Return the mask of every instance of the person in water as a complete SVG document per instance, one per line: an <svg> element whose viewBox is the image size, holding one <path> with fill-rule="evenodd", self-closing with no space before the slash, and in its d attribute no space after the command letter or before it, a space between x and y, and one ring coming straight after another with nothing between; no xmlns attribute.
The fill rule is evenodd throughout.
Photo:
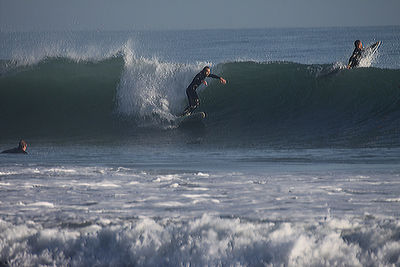
<svg viewBox="0 0 400 267"><path fill-rule="evenodd" d="M15 148L7 150L2 151L1 153L18 153L27 154L26 150L27 146L27 143L25 141L21 139L19 143L19 146Z"/></svg>
<svg viewBox="0 0 400 267"><path fill-rule="evenodd" d="M355 46L355 48L352 55L349 60L347 67L349 69L356 67L360 64L361 56L362 58L362 53L364 49L360 40L356 40L354 44Z"/></svg>
<svg viewBox="0 0 400 267"><path fill-rule="evenodd" d="M204 80L208 77L214 78L215 79L219 79L222 84L226 84L226 80L221 77L218 76L210 73L210 67L206 66L203 70L196 75L190 85L186 88L186 93L188 97L189 105L183 112L183 116L188 115L190 115L199 105L200 104L198 94L197 96L196 90L202 83L206 85L208 83Z"/></svg>

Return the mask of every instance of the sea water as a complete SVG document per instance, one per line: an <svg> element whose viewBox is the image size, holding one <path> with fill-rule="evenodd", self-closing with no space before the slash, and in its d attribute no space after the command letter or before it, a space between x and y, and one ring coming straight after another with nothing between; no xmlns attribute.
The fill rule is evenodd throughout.
<svg viewBox="0 0 400 267"><path fill-rule="evenodd" d="M28 142L28 155L0 154L0 266L332 266L395 266L400 264L400 103L399 27L368 28L266 29L246 30L111 32L0 33L0 150L15 147L21 137ZM227 79L226 86L209 79L209 85L199 88L200 110L207 113L206 119L176 126L175 119L186 106L185 88L205 65L211 66L212 72ZM381 39L382 44L376 55L364 62L361 68L350 70L345 69L356 39L362 40L365 46Z"/></svg>

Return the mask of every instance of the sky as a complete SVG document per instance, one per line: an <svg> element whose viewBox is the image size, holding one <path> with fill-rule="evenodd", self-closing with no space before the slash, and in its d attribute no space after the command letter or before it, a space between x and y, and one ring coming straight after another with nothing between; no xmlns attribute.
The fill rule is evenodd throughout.
<svg viewBox="0 0 400 267"><path fill-rule="evenodd" d="M10 32L17 31L51 31L74 30L154 30L195 29L230 29L253 28L306 27L357 26L369 26L400 25L400 0L240 0L142 0L14 0L0 0L0 31Z"/></svg>

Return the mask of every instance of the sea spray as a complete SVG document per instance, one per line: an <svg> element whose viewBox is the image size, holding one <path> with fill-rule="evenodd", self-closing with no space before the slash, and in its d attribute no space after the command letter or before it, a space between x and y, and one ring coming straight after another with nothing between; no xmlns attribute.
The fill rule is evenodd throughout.
<svg viewBox="0 0 400 267"><path fill-rule="evenodd" d="M169 122L181 113L186 103L186 95L185 90L195 75L206 63L187 64L166 62L162 62L156 57L149 59L135 55L134 51L127 45L124 51L124 55L125 67L117 90L116 101L117 105L116 109L119 114L129 117L141 126L146 126L161 127L170 126Z"/></svg>

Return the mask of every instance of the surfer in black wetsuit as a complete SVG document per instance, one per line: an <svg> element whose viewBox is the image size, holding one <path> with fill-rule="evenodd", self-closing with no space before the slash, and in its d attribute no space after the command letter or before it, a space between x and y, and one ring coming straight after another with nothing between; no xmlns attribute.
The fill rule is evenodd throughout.
<svg viewBox="0 0 400 267"><path fill-rule="evenodd" d="M29 154L26 152L27 144L24 140L21 139L19 143L19 146L15 148L7 150L2 151L1 153L14 153Z"/></svg>
<svg viewBox="0 0 400 267"><path fill-rule="evenodd" d="M206 86L207 84L208 83L204 80L208 77L214 78L215 79L219 79L222 84L226 84L226 80L221 77L218 76L210 73L210 67L206 66L207 67L204 67L202 71L196 75L190 85L187 87L186 92L189 101L189 105L184 111L182 116L189 115L199 106L199 98L196 92L196 90L203 82Z"/></svg>
<svg viewBox="0 0 400 267"><path fill-rule="evenodd" d="M349 60L347 67L349 69L356 67L360 64L360 62L362 55L362 51L364 50L362 44L360 40L356 40L354 44L355 44L355 48L352 55Z"/></svg>

